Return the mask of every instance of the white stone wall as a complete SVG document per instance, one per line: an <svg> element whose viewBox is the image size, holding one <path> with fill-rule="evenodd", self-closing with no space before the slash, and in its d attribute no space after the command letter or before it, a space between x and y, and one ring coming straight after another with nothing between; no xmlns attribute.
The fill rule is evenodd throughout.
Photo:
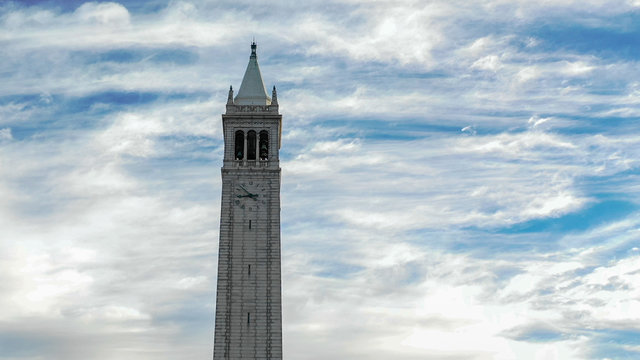
<svg viewBox="0 0 640 360"><path fill-rule="evenodd" d="M280 116L271 114L249 114L223 115L225 143L225 161L222 170L222 196L219 247L218 276L216 303L214 359L282 359L280 223L280 171L278 157ZM269 161L234 161L234 133L238 130L269 131ZM258 197L241 196L248 194L241 186Z"/></svg>

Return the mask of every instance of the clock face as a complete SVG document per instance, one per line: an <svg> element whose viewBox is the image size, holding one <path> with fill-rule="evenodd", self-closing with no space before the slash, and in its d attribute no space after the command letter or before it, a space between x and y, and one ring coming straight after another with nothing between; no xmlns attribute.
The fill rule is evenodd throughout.
<svg viewBox="0 0 640 360"><path fill-rule="evenodd" d="M245 181L241 182L234 183L234 204L243 208L247 206L258 209L262 205L266 204L266 187L263 183L255 181Z"/></svg>

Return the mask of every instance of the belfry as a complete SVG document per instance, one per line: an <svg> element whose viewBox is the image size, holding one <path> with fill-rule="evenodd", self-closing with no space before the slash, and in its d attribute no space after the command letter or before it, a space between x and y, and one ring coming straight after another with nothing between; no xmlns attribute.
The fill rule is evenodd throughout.
<svg viewBox="0 0 640 360"><path fill-rule="evenodd" d="M279 164L282 118L279 111L275 85L271 97L267 95L257 60L256 45L254 41L251 45L251 55L237 96L233 98L233 89L230 88L225 112L222 116L224 140L224 155L222 172L222 186L214 347L214 360L244 359L277 360L282 359L281 259L280 250L280 194L281 172Z"/></svg>

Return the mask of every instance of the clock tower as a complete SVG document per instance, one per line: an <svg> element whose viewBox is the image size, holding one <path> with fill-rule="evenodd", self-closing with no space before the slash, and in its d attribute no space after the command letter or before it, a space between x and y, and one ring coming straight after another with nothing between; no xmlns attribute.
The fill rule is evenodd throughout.
<svg viewBox="0 0 640 360"><path fill-rule="evenodd" d="M236 98L230 88L225 112L222 116L224 139L224 155L222 172L222 186L214 348L214 360L242 360L247 359L282 360L280 223L280 181L279 152L281 137L282 117L279 113L275 85L270 98L266 92L257 60L256 45L254 41L251 45L251 56Z"/></svg>

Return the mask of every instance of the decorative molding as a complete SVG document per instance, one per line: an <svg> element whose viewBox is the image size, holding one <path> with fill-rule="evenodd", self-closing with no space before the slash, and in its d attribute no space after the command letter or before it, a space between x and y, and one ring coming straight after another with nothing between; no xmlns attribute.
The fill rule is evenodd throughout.
<svg viewBox="0 0 640 360"><path fill-rule="evenodd" d="M278 113L279 106L277 104L273 105L237 105L227 104L226 109L226 114L239 113Z"/></svg>

